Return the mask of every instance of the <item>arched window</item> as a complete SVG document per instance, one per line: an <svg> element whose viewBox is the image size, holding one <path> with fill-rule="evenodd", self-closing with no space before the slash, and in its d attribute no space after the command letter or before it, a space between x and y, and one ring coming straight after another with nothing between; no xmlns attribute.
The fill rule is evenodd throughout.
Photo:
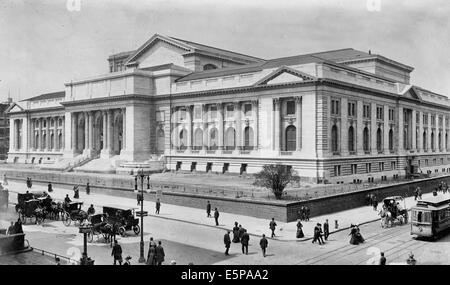
<svg viewBox="0 0 450 285"><path fill-rule="evenodd" d="M442 139L441 132L439 132L438 139L438 145L440 151L442 148Z"/></svg>
<svg viewBox="0 0 450 285"><path fill-rule="evenodd" d="M335 153L339 151L339 146L338 142L339 138L338 133L338 129L336 125L333 125L331 132L331 142L332 152Z"/></svg>
<svg viewBox="0 0 450 285"><path fill-rule="evenodd" d="M212 128L210 131L210 142L209 147L211 150L215 150L218 149L218 132L216 128Z"/></svg>
<svg viewBox="0 0 450 285"><path fill-rule="evenodd" d="M60 151L63 147L62 148L63 140L61 132L58 136L58 148Z"/></svg>
<svg viewBox="0 0 450 285"><path fill-rule="evenodd" d="M406 128L403 132L403 147L404 149L408 149L408 145L407 143L408 141L407 136L407 132Z"/></svg>
<svg viewBox="0 0 450 285"><path fill-rule="evenodd" d="M45 149L46 148L46 144L47 136L45 133L42 137L42 145L41 149Z"/></svg>
<svg viewBox="0 0 450 285"><path fill-rule="evenodd" d="M36 134L35 139L35 143L34 141L35 145L35 149L39 149L39 137L40 139L39 134Z"/></svg>
<svg viewBox="0 0 450 285"><path fill-rule="evenodd" d="M348 132L348 148L349 152L354 152L355 150L355 143L354 134L354 130L353 126L350 126Z"/></svg>
<svg viewBox="0 0 450 285"><path fill-rule="evenodd" d="M50 149L54 149L54 145L55 147L54 142L54 134L51 134L50 137Z"/></svg>
<svg viewBox="0 0 450 285"><path fill-rule="evenodd" d="M234 150L236 145L235 140L235 132L234 128L230 127L226 130L225 141L225 149L230 150Z"/></svg>
<svg viewBox="0 0 450 285"><path fill-rule="evenodd" d="M445 150L447 150L448 146L448 135L446 132L445 137Z"/></svg>
<svg viewBox="0 0 450 285"><path fill-rule="evenodd" d="M394 130L390 129L389 134L389 150L392 151L393 151L394 147L393 142L393 131Z"/></svg>
<svg viewBox="0 0 450 285"><path fill-rule="evenodd" d="M377 139L377 150L378 152L382 152L382 133L381 128L378 128L376 137Z"/></svg>
<svg viewBox="0 0 450 285"><path fill-rule="evenodd" d="M207 64L203 66L203 70L206 70L217 69L217 66L213 64Z"/></svg>
<svg viewBox="0 0 450 285"><path fill-rule="evenodd" d="M286 128L286 148L285 146L286 151L295 151L296 149L296 127L291 125Z"/></svg>
<svg viewBox="0 0 450 285"><path fill-rule="evenodd" d="M247 126L244 130L244 150L253 150L254 146L254 137L253 130L251 127Z"/></svg>
<svg viewBox="0 0 450 285"><path fill-rule="evenodd" d="M202 149L203 141L203 133L202 129L198 128L195 130L194 137L194 144L193 148L194 150L198 150Z"/></svg>
<svg viewBox="0 0 450 285"><path fill-rule="evenodd" d="M423 150L427 150L427 138L426 131L424 131L423 134Z"/></svg>
<svg viewBox="0 0 450 285"><path fill-rule="evenodd" d="M431 136L431 148L434 152L435 148L435 144L434 131L432 131Z"/></svg>
<svg viewBox="0 0 450 285"><path fill-rule="evenodd" d="M367 127L365 127L363 131L363 149L365 152L369 152L370 150L370 144L369 135L369 131Z"/></svg>
<svg viewBox="0 0 450 285"><path fill-rule="evenodd" d="M183 150L187 148L187 131L188 130L184 129L180 132L179 137L179 147L182 151Z"/></svg>

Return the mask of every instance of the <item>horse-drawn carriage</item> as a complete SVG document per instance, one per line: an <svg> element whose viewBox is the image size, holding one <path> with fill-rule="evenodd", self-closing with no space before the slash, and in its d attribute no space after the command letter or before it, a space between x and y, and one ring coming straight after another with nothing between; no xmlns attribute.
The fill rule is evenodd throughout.
<svg viewBox="0 0 450 285"><path fill-rule="evenodd" d="M126 232L133 230L137 236L140 232L139 219L135 217L135 208L129 208L117 206L106 206L102 208L105 215L108 223L112 224L114 228L116 227L118 228L118 232L121 236L125 236Z"/></svg>
<svg viewBox="0 0 450 285"><path fill-rule="evenodd" d="M45 217L45 213L44 209L40 206L41 201L37 199L31 199L23 202L23 206L19 209L19 213L20 217L24 224L26 224L28 218L32 221L34 220L36 224L40 224L44 221Z"/></svg>
<svg viewBox="0 0 450 285"><path fill-rule="evenodd" d="M382 221L382 227L389 227L395 224L406 224L408 221L408 213L406 208L404 208L404 198L401 196L392 196L384 199L382 204L382 208L379 213L381 217Z"/></svg>
<svg viewBox="0 0 450 285"><path fill-rule="evenodd" d="M88 216L87 212L81 209L83 202L80 202L76 201L74 202L64 203L63 206L62 220L65 226L69 226L70 225L72 220L77 221L81 224L86 220L87 220Z"/></svg>
<svg viewBox="0 0 450 285"><path fill-rule="evenodd" d="M97 240L99 235L102 235L106 242L110 240L110 238L113 234L113 225L107 222L107 219L105 214L95 214L90 216L90 222L92 226L91 232L89 233L88 234L88 242L93 242L94 235L95 236L97 236Z"/></svg>

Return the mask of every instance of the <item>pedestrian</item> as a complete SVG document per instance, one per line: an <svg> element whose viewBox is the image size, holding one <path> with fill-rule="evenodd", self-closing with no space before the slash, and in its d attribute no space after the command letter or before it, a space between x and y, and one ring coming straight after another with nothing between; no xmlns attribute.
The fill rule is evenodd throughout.
<svg viewBox="0 0 450 285"><path fill-rule="evenodd" d="M314 228L314 237L312 243L315 243L317 240L319 243L320 246L323 242L321 235L321 230L319 226L320 225L318 222Z"/></svg>
<svg viewBox="0 0 450 285"><path fill-rule="evenodd" d="M156 202L156 210L155 214L159 214L160 213L160 209L161 205L159 198L158 198Z"/></svg>
<svg viewBox="0 0 450 285"><path fill-rule="evenodd" d="M353 245L358 245L359 243L359 242L356 235L357 234L357 230L355 226L352 223L351 227L351 231L349 235L351 236L350 242L349 243Z"/></svg>
<svg viewBox="0 0 450 285"><path fill-rule="evenodd" d="M32 180L32 179L30 176L29 181L29 188L32 188L32 183L33 185Z"/></svg>
<svg viewBox="0 0 450 285"><path fill-rule="evenodd" d="M409 255L409 256L406 262L408 266L409 265L416 265L417 261L414 257L413 253L411 252Z"/></svg>
<svg viewBox="0 0 450 285"><path fill-rule="evenodd" d="M386 265L386 259L384 255L384 252L381 252L380 255L381 255L379 263L379 265Z"/></svg>
<svg viewBox="0 0 450 285"><path fill-rule="evenodd" d="M19 217L17 221L14 225L14 234L18 234L23 233L22 222L20 218Z"/></svg>
<svg viewBox="0 0 450 285"><path fill-rule="evenodd" d="M371 205L372 204L371 201L371 196L372 195L368 194L366 196L366 205Z"/></svg>
<svg viewBox="0 0 450 285"><path fill-rule="evenodd" d="M226 247L225 255L229 255L229 250L231 243L230 234L229 236L230 232L231 231L226 231L228 232L224 235L224 239L225 249Z"/></svg>
<svg viewBox="0 0 450 285"><path fill-rule="evenodd" d="M125 261L123 265L130 265L130 260L132 259L131 256L127 256L125 259Z"/></svg>
<svg viewBox="0 0 450 285"><path fill-rule="evenodd" d="M135 190L137 190L137 179L138 179L136 175L135 177Z"/></svg>
<svg viewBox="0 0 450 285"><path fill-rule="evenodd" d="M219 219L219 212L217 208L215 208L214 217L216 225L217 226L219 226L218 217Z"/></svg>
<svg viewBox="0 0 450 285"><path fill-rule="evenodd" d="M60 258L59 257L55 257L55 265L61 265L60 262Z"/></svg>
<svg viewBox="0 0 450 285"><path fill-rule="evenodd" d="M90 187L89 182L87 182L86 187L86 194L89 195L90 195Z"/></svg>
<svg viewBox="0 0 450 285"><path fill-rule="evenodd" d="M304 236L304 234L302 230L303 225L302 224L299 218L297 225L297 230L296 237L299 238L303 238Z"/></svg>
<svg viewBox="0 0 450 285"><path fill-rule="evenodd" d="M8 185L7 177L6 173L4 173L3 178L3 185Z"/></svg>
<svg viewBox="0 0 450 285"><path fill-rule="evenodd" d="M154 265L156 264L155 260L156 254L156 243L153 242L153 238L152 237L149 246L149 247L146 264L149 265Z"/></svg>
<svg viewBox="0 0 450 285"><path fill-rule="evenodd" d="M323 235L323 231L321 226L323 226L319 223L317 224L319 228L319 233L318 237L319 239L322 243L323 244L324 244Z"/></svg>
<svg viewBox="0 0 450 285"><path fill-rule="evenodd" d="M239 229L238 234L239 240L241 240L245 231L245 228L242 227L242 225L239 225Z"/></svg>
<svg viewBox="0 0 450 285"><path fill-rule="evenodd" d="M165 255L164 250L161 244L161 241L158 241L158 246L156 248L156 254L155 256L156 260L156 264L158 265L162 265L162 262L164 262L164 259Z"/></svg>
<svg viewBox="0 0 450 285"><path fill-rule="evenodd" d="M210 201L207 201L207 205L206 210L207 216L208 218L211 217L211 206Z"/></svg>
<svg viewBox="0 0 450 285"><path fill-rule="evenodd" d="M73 198L76 199L80 198L79 197L79 192L78 185L75 185L73 188L74 194Z"/></svg>
<svg viewBox="0 0 450 285"><path fill-rule="evenodd" d="M310 217L310 208L307 206L305 206L305 217L306 221L309 221Z"/></svg>
<svg viewBox="0 0 450 285"><path fill-rule="evenodd" d="M266 257L266 250L268 246L268 241L265 236L265 234L263 234L261 239L260 242L261 250L262 248L263 257Z"/></svg>
<svg viewBox="0 0 450 285"><path fill-rule="evenodd" d="M248 248L250 236L249 235L247 232L248 231L244 229L244 231L243 235L241 239L242 249L242 253L248 255Z"/></svg>
<svg viewBox="0 0 450 285"><path fill-rule="evenodd" d="M71 199L70 199L68 194L66 194L66 196L64 200L65 203L67 204L71 202Z"/></svg>
<svg viewBox="0 0 450 285"><path fill-rule="evenodd" d="M238 243L240 242L239 235L239 230L240 228L238 226L238 222L235 222L235 226L233 228L233 243Z"/></svg>
<svg viewBox="0 0 450 285"><path fill-rule="evenodd" d="M11 235L15 234L15 230L14 221L13 223L11 220L10 225L7 230L6 235Z"/></svg>
<svg viewBox="0 0 450 285"><path fill-rule="evenodd" d="M95 209L93 205L92 203L88 209L87 214L91 216L95 214Z"/></svg>
<svg viewBox="0 0 450 285"><path fill-rule="evenodd" d="M275 237L275 230L277 225L275 221L274 222L274 218L271 219L273 220L269 223L269 227L272 233L271 234L271 238Z"/></svg>
<svg viewBox="0 0 450 285"><path fill-rule="evenodd" d="M325 240L328 240L329 232L329 223L327 218L326 221L325 221L323 229Z"/></svg>
<svg viewBox="0 0 450 285"><path fill-rule="evenodd" d="M414 200L416 201L418 197L418 187L416 187L414 191L414 198L415 196Z"/></svg>
<svg viewBox="0 0 450 285"><path fill-rule="evenodd" d="M373 205L372 203L373 209L375 211L377 211L378 203L377 197L374 195L372 201Z"/></svg>
<svg viewBox="0 0 450 285"><path fill-rule="evenodd" d="M53 192L52 185L50 181L48 184L48 191L49 193Z"/></svg>
<svg viewBox="0 0 450 285"><path fill-rule="evenodd" d="M437 188L434 188L433 193L432 191L433 196L437 196L438 192L437 194Z"/></svg>
<svg viewBox="0 0 450 285"><path fill-rule="evenodd" d="M142 201L143 201L143 194L139 192L137 195L137 205L140 206Z"/></svg>
<svg viewBox="0 0 450 285"><path fill-rule="evenodd" d="M300 216L301 221L305 221L306 210L304 205L303 207L302 205L301 210L301 218Z"/></svg>
<svg viewBox="0 0 450 285"><path fill-rule="evenodd" d="M122 266L122 249L120 245L119 245L117 240L115 240L111 255L114 259L114 261L113 265L116 265L117 260L118 261L120 266L121 264Z"/></svg>
<svg viewBox="0 0 450 285"><path fill-rule="evenodd" d="M300 220L302 219L302 214L301 207L297 212L297 219Z"/></svg>
<svg viewBox="0 0 450 285"><path fill-rule="evenodd" d="M418 187L418 195L419 199L422 199L422 191L420 187Z"/></svg>

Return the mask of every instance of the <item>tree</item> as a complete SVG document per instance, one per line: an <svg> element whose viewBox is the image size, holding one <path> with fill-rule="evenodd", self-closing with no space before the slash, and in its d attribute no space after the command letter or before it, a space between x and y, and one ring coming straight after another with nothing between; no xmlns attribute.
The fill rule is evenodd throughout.
<svg viewBox="0 0 450 285"><path fill-rule="evenodd" d="M264 165L262 170L258 173L254 175L255 177L255 181L253 185L271 189L276 198L277 199L281 199L285 188L290 182L296 182L300 180L300 177L296 175L292 168L285 165L278 165Z"/></svg>

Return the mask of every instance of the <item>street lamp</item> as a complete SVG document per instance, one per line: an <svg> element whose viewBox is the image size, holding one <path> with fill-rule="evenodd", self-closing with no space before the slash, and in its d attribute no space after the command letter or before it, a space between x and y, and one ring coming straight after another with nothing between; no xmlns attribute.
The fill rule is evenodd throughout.
<svg viewBox="0 0 450 285"><path fill-rule="evenodd" d="M143 211L144 193L144 178L145 176L144 171L142 168L138 170L138 175L137 175L135 180L136 182L135 189L137 189L137 177L139 176L141 179L141 191L140 196L139 198L141 207L141 211L137 212L136 215L140 217L141 221L141 229L140 231L141 235L140 248L140 252L139 263L145 263L144 250L144 246L143 231L144 233L143 224L143 219L145 215L146 217L148 213Z"/></svg>
<svg viewBox="0 0 450 285"><path fill-rule="evenodd" d="M80 260L80 265L94 265L94 260L88 257L87 252L87 234L91 232L93 227L91 224L81 224L79 228L79 233L82 233L84 236L83 246L84 246L82 257Z"/></svg>

